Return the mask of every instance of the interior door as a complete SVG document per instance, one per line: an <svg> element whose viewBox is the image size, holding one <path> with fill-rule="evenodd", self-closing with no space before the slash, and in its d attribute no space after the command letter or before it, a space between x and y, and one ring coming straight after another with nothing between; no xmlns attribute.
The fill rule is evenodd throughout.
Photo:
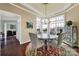
<svg viewBox="0 0 79 59"><path fill-rule="evenodd" d="M10 36L13 35L14 35L14 31L16 33L17 32L17 26L16 22L5 22L4 25L4 34L5 32L4 36L5 40L5 44L6 44L6 40L7 36L11 35ZM10 32L11 30L12 34L7 32ZM15 33L15 36L17 35Z"/></svg>

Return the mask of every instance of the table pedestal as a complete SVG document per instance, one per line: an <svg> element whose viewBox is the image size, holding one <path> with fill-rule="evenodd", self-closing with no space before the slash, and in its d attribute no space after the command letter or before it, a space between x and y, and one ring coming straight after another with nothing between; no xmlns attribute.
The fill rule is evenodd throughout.
<svg viewBox="0 0 79 59"><path fill-rule="evenodd" d="M47 40L45 40L45 50L46 52L48 47L47 44Z"/></svg>

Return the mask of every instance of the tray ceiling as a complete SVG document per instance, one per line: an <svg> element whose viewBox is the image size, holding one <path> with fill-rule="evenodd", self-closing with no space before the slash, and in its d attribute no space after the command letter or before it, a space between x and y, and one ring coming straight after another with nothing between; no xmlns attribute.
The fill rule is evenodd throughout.
<svg viewBox="0 0 79 59"><path fill-rule="evenodd" d="M47 13L47 17L50 17L58 13L60 13L66 10L75 4L67 3L48 3L47 6L47 11L46 11ZM15 4L25 9L29 10L34 13L38 16L43 17L45 17L45 7L43 3L22 3L18 4L20 3Z"/></svg>

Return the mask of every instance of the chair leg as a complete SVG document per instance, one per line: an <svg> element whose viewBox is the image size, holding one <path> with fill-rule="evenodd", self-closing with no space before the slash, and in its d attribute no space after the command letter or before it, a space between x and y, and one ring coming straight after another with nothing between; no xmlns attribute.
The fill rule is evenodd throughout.
<svg viewBox="0 0 79 59"><path fill-rule="evenodd" d="M37 54L37 49L33 49L35 50L30 50L27 52L27 56L36 56Z"/></svg>
<svg viewBox="0 0 79 59"><path fill-rule="evenodd" d="M30 56L31 55L29 50L27 53L27 56Z"/></svg>
<svg viewBox="0 0 79 59"><path fill-rule="evenodd" d="M37 49L35 49L35 57L37 54Z"/></svg>

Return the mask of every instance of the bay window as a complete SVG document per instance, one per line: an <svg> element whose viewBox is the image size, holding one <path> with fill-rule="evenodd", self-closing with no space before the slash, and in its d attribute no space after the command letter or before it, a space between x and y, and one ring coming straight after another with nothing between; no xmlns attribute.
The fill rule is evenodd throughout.
<svg viewBox="0 0 79 59"><path fill-rule="evenodd" d="M41 38L41 36L48 37L48 33L50 35L54 35L58 33L59 33L59 29L64 29L65 24L65 20L64 15L60 15L60 16L53 17L49 19L44 19L37 17L36 22L36 27L38 35L39 36L40 35ZM40 34L39 34L39 33L40 33Z"/></svg>

